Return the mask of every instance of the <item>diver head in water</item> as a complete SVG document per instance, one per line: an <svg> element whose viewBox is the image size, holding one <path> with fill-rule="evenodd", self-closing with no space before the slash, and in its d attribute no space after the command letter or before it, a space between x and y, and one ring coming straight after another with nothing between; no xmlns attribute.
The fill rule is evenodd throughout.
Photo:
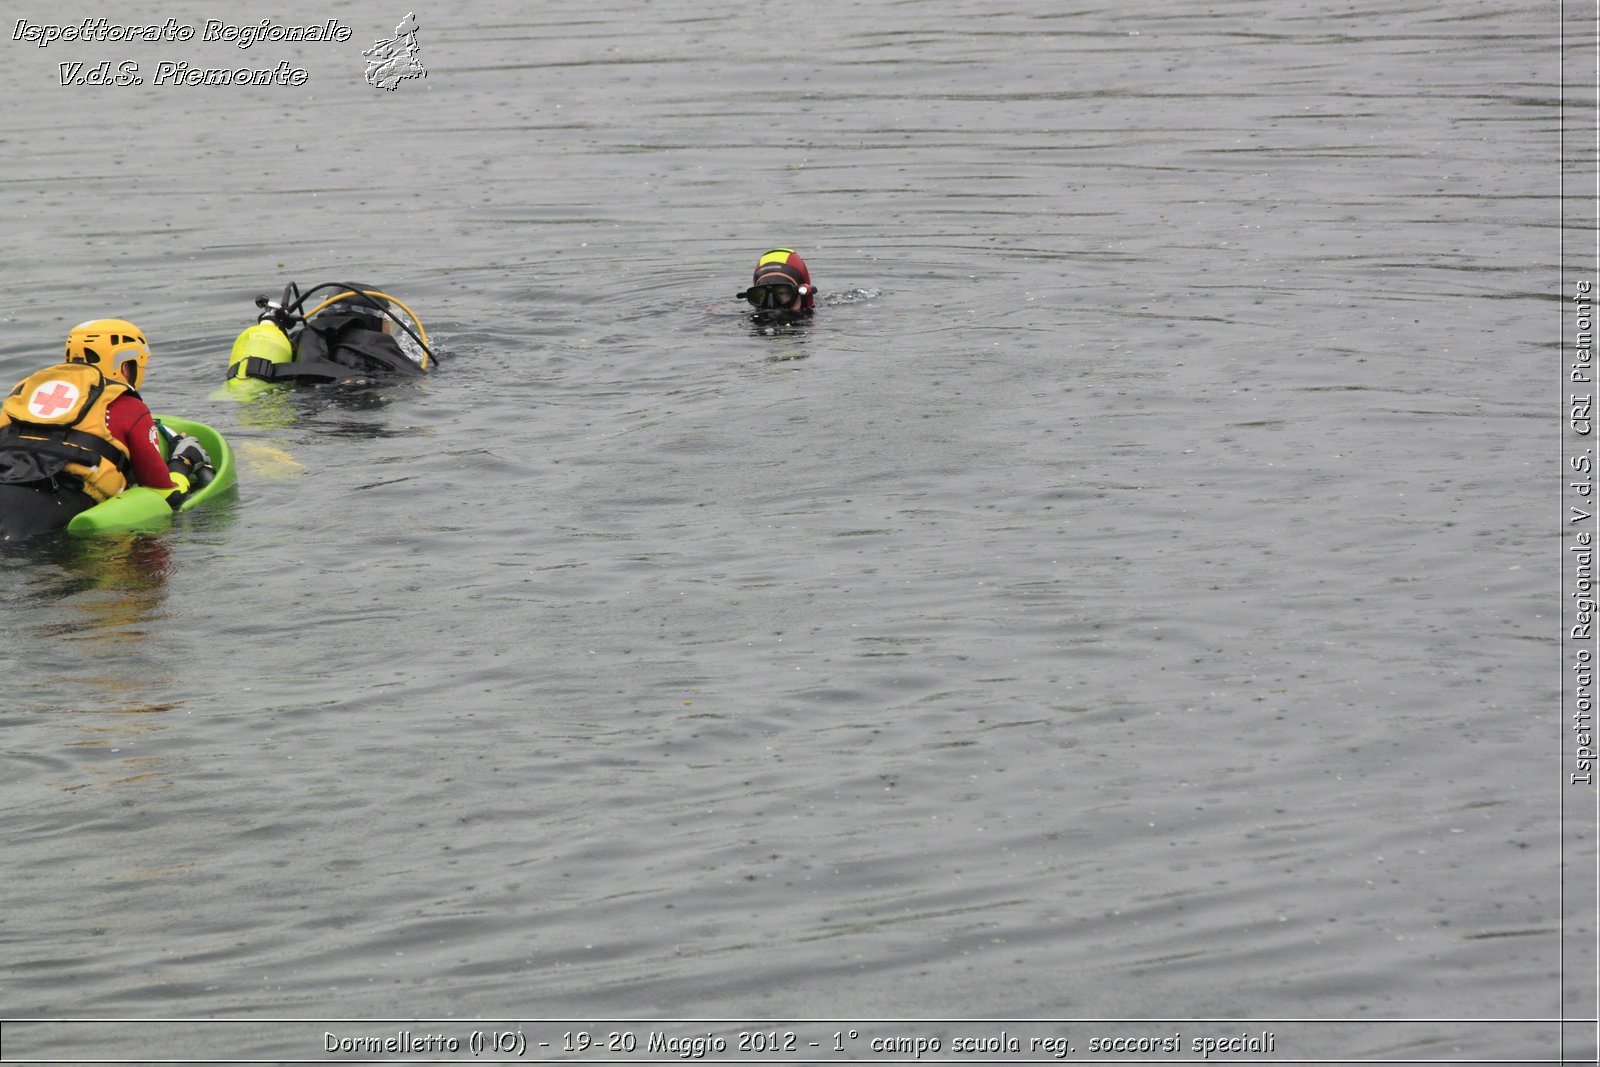
<svg viewBox="0 0 1600 1067"><path fill-rule="evenodd" d="M815 292L806 263L793 249L778 248L763 254L754 268L751 287L736 295L746 300L761 314L775 317L794 318L813 314Z"/></svg>
<svg viewBox="0 0 1600 1067"><path fill-rule="evenodd" d="M370 374L387 375L408 375L431 369L431 354L418 330L414 330L406 308L398 300L369 285L354 285L335 292L305 315L303 331L296 340L297 358L329 358ZM301 357L301 347L311 349ZM311 335L320 335L321 346Z"/></svg>

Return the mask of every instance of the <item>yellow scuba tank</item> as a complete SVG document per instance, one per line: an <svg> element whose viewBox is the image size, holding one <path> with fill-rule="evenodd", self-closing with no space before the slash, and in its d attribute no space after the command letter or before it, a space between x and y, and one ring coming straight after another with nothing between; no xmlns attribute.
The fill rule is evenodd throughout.
<svg viewBox="0 0 1600 1067"><path fill-rule="evenodd" d="M294 357L293 345L281 327L271 321L262 321L243 330L235 340L229 358L227 378L217 396L230 396L236 399L248 399L283 391L270 381L250 374L251 360L275 364L290 363Z"/></svg>
<svg viewBox="0 0 1600 1067"><path fill-rule="evenodd" d="M294 350L287 336L279 326L271 322L259 322L241 332L234 342L229 359L228 378L233 379L244 379L249 377L247 360L254 358L275 364L291 362L294 357Z"/></svg>

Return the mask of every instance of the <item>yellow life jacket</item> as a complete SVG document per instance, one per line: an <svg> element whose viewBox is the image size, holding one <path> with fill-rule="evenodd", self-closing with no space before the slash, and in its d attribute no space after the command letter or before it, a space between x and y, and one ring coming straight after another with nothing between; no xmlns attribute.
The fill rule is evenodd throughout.
<svg viewBox="0 0 1600 1067"><path fill-rule="evenodd" d="M129 484L132 461L128 448L110 433L107 410L114 399L126 394L139 395L131 387L86 363L63 363L35 373L19 384L0 406L0 482L23 483L40 481L80 488L97 502L116 496Z"/></svg>

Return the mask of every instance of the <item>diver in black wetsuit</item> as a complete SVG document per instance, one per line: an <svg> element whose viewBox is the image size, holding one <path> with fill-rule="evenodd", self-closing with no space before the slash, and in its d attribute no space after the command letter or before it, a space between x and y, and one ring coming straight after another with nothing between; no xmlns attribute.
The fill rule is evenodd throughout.
<svg viewBox="0 0 1600 1067"><path fill-rule="evenodd" d="M434 369L434 356L420 322L402 302L370 286L341 283L320 284L302 294L292 282L276 304L264 296L255 299L262 311L256 325L242 332L233 345L227 377L312 384L372 384L376 381L421 375ZM326 290L331 291L307 312L312 296Z"/></svg>

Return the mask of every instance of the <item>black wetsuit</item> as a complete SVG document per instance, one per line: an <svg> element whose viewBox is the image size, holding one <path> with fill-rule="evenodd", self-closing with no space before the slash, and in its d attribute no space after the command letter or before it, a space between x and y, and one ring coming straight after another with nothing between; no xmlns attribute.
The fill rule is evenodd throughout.
<svg viewBox="0 0 1600 1067"><path fill-rule="evenodd" d="M248 376L274 381L291 381L310 384L343 383L368 383L379 380L421 375L425 370L407 357L396 339L374 327L372 317L360 314L341 314L324 312L307 321L291 338L295 357L289 362L273 363L263 359L247 359L245 372Z"/></svg>
<svg viewBox="0 0 1600 1067"><path fill-rule="evenodd" d="M63 486L56 488L23 484L0 484L0 540L18 540L64 529L74 516L94 505L95 501L84 492Z"/></svg>

